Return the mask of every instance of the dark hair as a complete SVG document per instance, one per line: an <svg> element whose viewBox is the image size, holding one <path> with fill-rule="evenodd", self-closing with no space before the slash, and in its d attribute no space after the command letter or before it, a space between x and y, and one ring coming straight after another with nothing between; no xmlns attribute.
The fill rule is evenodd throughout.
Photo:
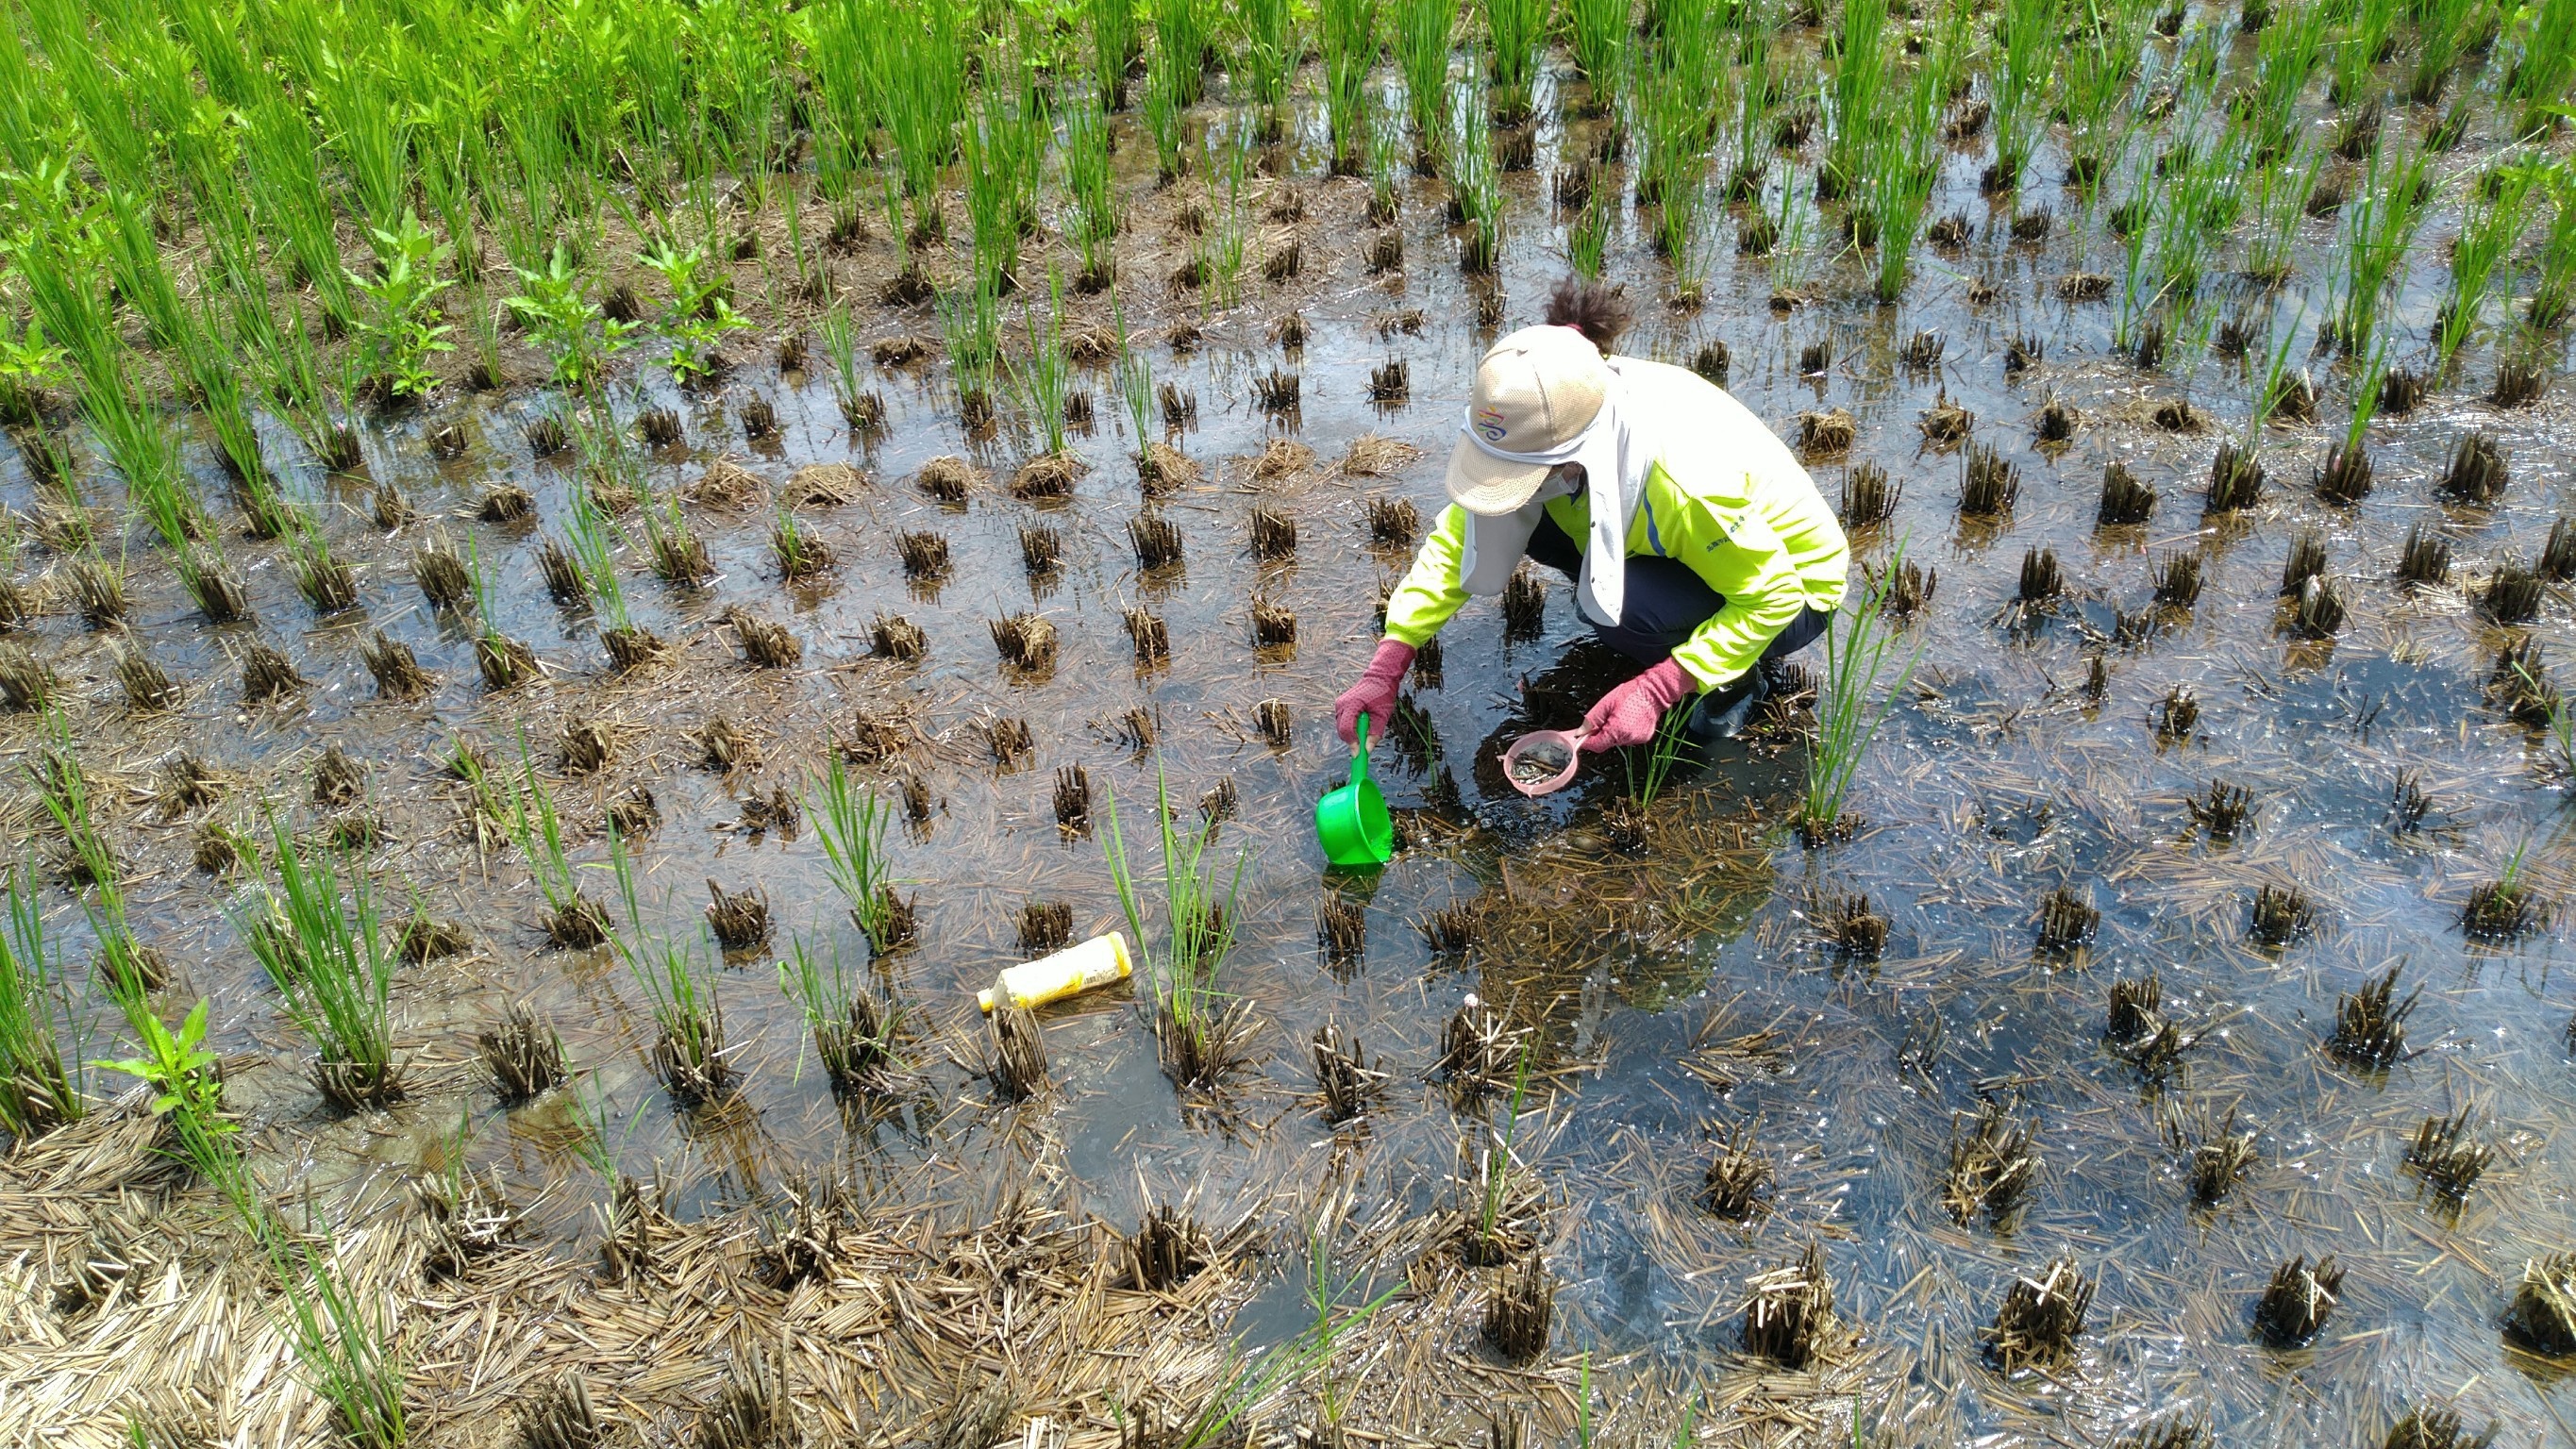
<svg viewBox="0 0 2576 1449"><path fill-rule="evenodd" d="M1561 280L1548 299L1543 316L1545 324L1574 327L1606 355L1612 353L1617 337L1630 321L1629 308L1619 292L1602 283L1570 275Z"/></svg>

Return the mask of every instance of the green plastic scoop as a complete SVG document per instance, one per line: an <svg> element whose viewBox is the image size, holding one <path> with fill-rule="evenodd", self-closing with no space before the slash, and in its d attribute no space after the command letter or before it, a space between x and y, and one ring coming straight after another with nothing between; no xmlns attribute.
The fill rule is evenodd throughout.
<svg viewBox="0 0 2576 1449"><path fill-rule="evenodd" d="M1368 771L1368 716L1364 711L1357 719L1356 740L1348 784L1328 792L1318 800L1315 810L1317 835L1330 863L1338 867L1371 867L1385 865L1393 854L1393 826L1383 795Z"/></svg>

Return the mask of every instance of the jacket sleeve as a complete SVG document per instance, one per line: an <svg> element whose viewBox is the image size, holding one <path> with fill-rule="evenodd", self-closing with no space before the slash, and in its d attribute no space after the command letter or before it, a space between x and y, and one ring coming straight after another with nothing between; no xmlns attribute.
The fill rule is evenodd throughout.
<svg viewBox="0 0 2576 1449"><path fill-rule="evenodd" d="M1724 600L1723 606L1700 626L1671 656L1705 690L1730 684L1755 666L1772 640L1806 608L1806 591L1783 543L1757 510L1749 508L1722 512L1703 504L1692 507L1691 526L1680 550L1684 562Z"/></svg>
<svg viewBox="0 0 2576 1449"><path fill-rule="evenodd" d="M1461 577L1467 522L1464 511L1454 503L1442 509L1406 575L1387 602L1385 636L1416 648L1431 637L1464 605L1469 596Z"/></svg>

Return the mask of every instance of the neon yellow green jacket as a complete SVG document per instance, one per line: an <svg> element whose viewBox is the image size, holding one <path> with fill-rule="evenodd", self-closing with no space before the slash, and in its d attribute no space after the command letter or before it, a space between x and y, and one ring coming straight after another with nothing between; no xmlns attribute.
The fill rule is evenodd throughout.
<svg viewBox="0 0 2576 1449"><path fill-rule="evenodd" d="M1806 608L1834 609L1845 593L1849 550L1838 520L1794 455L1757 417L1721 389L1682 368L1620 357L1623 406L1654 410L1654 436L1663 439L1626 537L1627 557L1660 556L1681 560L1725 601L1671 657L1705 689L1726 685L1752 668L1773 638ZM1443 510L1387 606L1386 636L1417 647L1445 624L1471 596L1461 573L1471 519L1454 503ZM1545 502L1546 516L1580 547L1589 534L1591 494Z"/></svg>

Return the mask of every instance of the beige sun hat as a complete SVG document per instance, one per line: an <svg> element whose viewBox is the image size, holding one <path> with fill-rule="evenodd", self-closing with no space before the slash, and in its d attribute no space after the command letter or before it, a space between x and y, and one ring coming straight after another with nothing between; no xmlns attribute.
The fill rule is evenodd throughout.
<svg viewBox="0 0 2576 1449"><path fill-rule="evenodd" d="M1612 376L1596 345L1571 327L1544 325L1521 329L1501 339L1485 353L1478 366L1460 440L1453 449L1444 481L1448 496L1471 514L1494 515L1511 513L1526 504L1554 467L1575 457L1577 442L1601 415Z"/></svg>

